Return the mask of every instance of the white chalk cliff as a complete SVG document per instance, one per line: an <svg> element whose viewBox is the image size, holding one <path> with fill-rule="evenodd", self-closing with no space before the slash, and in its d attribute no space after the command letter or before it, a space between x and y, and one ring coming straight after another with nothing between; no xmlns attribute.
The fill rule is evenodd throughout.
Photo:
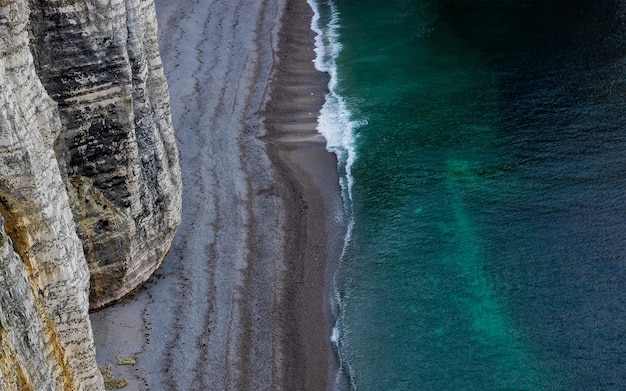
<svg viewBox="0 0 626 391"><path fill-rule="evenodd" d="M177 151L171 124L167 89L156 41L156 19L152 0L0 0L0 390L102 390L103 382L97 367L88 309L100 307L121 298L147 279L163 260L180 221L181 182Z"/></svg>

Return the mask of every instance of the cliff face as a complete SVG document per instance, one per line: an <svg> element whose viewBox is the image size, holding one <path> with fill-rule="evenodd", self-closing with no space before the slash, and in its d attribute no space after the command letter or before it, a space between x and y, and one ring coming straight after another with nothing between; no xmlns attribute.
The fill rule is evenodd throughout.
<svg viewBox="0 0 626 391"><path fill-rule="evenodd" d="M97 370L88 314L88 295L89 274L68 202L67 195L52 147L62 128L54 102L48 95L36 75L29 46L28 31L28 4L20 0L0 3L0 86L0 207L4 229L0 233L0 292L0 388L4 390L43 390L100 389L102 380Z"/></svg>
<svg viewBox="0 0 626 391"><path fill-rule="evenodd" d="M0 390L95 390L104 388L96 363L88 309L98 307L121 297L147 279L164 257L180 218L180 176L177 153L170 121L167 88L161 67L156 41L156 20L151 0L83 1L0 0Z"/></svg>
<svg viewBox="0 0 626 391"><path fill-rule="evenodd" d="M57 102L63 130L56 146L56 152L62 170L67 179L72 208L91 273L90 303L92 308L97 308L119 298L148 278L164 257L180 219L180 176L177 151L171 128L167 86L162 69L156 38L156 17L152 0L107 0L101 1L31 0L30 29L37 72L50 96Z"/></svg>

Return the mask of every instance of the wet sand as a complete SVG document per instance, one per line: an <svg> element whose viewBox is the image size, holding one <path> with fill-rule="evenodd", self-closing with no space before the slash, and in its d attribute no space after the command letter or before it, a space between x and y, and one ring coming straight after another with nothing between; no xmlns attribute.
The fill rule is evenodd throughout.
<svg viewBox="0 0 626 391"><path fill-rule="evenodd" d="M312 13L305 0L249 0L200 2L156 0L161 52L170 89L173 122L180 151L184 185L182 222L169 255L153 277L142 287L121 302L91 315L100 366L112 363L112 374L130 381L125 390L324 390L331 384L336 366L329 339L333 319L327 287L333 264L341 250L344 228L335 157L324 149L324 140L315 131L317 116L325 95L327 76L313 69L313 33L309 27ZM136 359L135 365L116 365L116 359Z"/></svg>

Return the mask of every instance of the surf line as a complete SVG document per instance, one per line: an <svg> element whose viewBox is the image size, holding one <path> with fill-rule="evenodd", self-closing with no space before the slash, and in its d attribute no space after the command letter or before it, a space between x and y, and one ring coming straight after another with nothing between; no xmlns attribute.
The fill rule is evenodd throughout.
<svg viewBox="0 0 626 391"><path fill-rule="evenodd" d="M354 179L351 170L356 158L355 133L356 129L367 124L365 119L354 119L346 101L338 91L339 82L337 65L336 61L342 49L339 31L339 13L333 0L307 0L314 13L311 23L311 29L316 33L315 44L316 57L314 61L315 69L329 74L328 92L319 114L317 131L324 136L327 142L327 150L337 156L338 168L346 223L346 231L339 263L343 262L351 242L353 228L355 223L352 193ZM339 359L339 367L335 377L333 389L339 390L347 388L356 389L356 385L352 383L351 377L352 369L343 351L342 346L345 341L346 330L343 321L343 302L337 277L338 269L333 277L332 288L334 301L332 305L336 322L332 331L331 340Z"/></svg>
<svg viewBox="0 0 626 391"><path fill-rule="evenodd" d="M537 389L536 375L528 364L528 357L520 347L511 323L499 303L484 271L481 261L483 256L479 240L465 206L464 195L480 185L481 178L477 174L480 163L457 158L447 160L445 171L446 186L452 197L452 211L454 223L455 240L458 252L448 258L460 275L460 280L469 282L462 289L462 297L453 298L471 318L472 339L480 346L488 351L493 351L493 357L498 357L498 361L494 366L494 377L500 381L502 389L516 388Z"/></svg>

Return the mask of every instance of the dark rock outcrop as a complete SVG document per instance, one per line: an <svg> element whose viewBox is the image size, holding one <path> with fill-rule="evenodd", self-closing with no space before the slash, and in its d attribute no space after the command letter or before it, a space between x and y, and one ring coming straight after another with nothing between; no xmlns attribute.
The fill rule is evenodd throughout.
<svg viewBox="0 0 626 391"><path fill-rule="evenodd" d="M68 185L71 206L91 273L90 306L97 308L121 297L149 277L166 254L180 219L180 176L177 151L171 126L167 87L156 41L156 17L152 0L69 1L65 0L31 0L30 29L32 39L30 45L34 54L37 73L51 98L57 102L63 129L55 148L58 160Z"/></svg>
<svg viewBox="0 0 626 391"><path fill-rule="evenodd" d="M180 220L180 174L177 151L171 125L167 89L156 42L156 18L151 0L72 1L22 0L0 0L0 390L100 390L104 387L95 360L94 344L87 311L119 299L147 279L163 260Z"/></svg>

